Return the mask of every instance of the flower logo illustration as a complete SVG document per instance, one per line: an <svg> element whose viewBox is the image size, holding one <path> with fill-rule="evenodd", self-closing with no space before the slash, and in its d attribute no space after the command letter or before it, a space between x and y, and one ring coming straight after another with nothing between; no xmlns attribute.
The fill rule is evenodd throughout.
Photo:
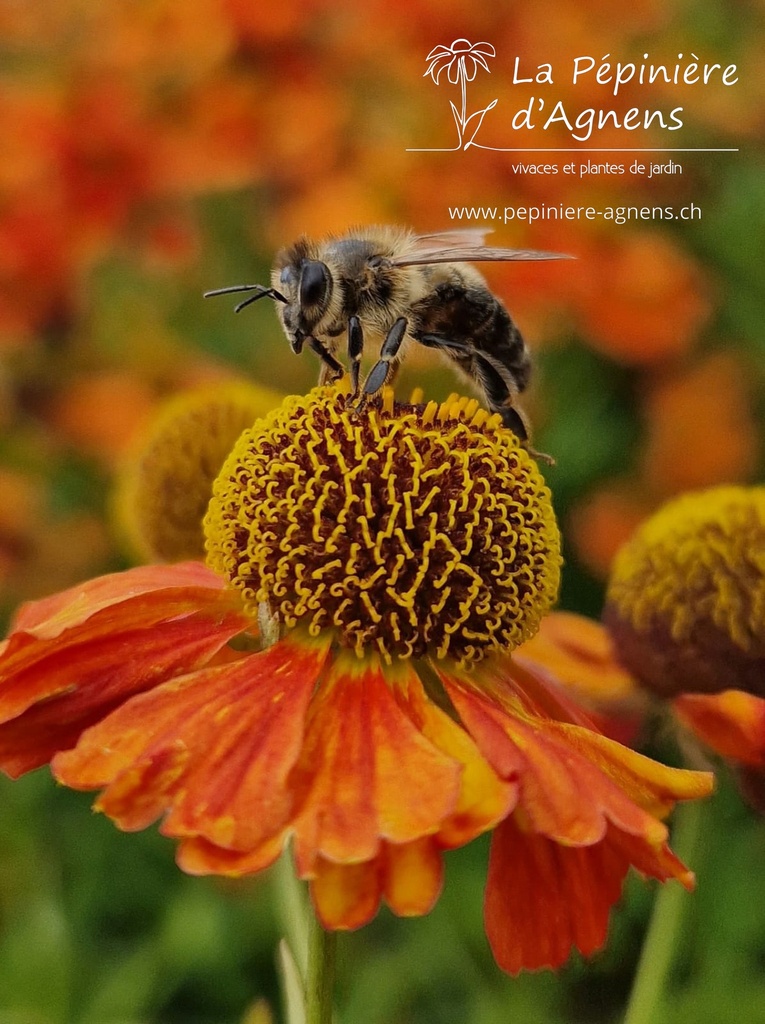
<svg viewBox="0 0 765 1024"><path fill-rule="evenodd" d="M467 83L475 79L479 66L491 73L486 59L497 55L493 44L485 42L471 43L466 39L461 38L453 41L450 46L438 45L431 50L426 59L428 65L423 77L430 76L438 85L444 70L450 83L460 85L461 93L461 106L459 110L453 101L449 101L458 131L458 144L454 149L467 149L473 142L487 112L497 105L497 98L484 108L467 115ZM466 140L468 126L475 121L470 138Z"/></svg>

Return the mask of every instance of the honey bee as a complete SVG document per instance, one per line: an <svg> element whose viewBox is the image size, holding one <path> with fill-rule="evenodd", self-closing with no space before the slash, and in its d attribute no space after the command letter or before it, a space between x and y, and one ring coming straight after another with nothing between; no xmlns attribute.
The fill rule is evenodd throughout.
<svg viewBox="0 0 765 1024"><path fill-rule="evenodd" d="M485 245L486 230L468 229L420 235L405 229L377 226L352 230L346 234L317 241L303 237L277 253L269 288L254 283L210 290L205 297L242 292L253 292L235 307L236 313L267 295L274 300L293 352L300 353L306 343L321 359L320 384L342 377L346 369L336 356L345 337L351 378L351 400L360 408L393 379L408 342L439 350L478 387L491 411L500 413L503 423L525 442L529 438L528 421L516 401L529 383L531 362L527 346L503 303L490 290L483 276L470 263L486 261L548 260L569 258L557 253L497 248ZM379 357L361 384L360 375L363 346L371 341L379 347Z"/></svg>

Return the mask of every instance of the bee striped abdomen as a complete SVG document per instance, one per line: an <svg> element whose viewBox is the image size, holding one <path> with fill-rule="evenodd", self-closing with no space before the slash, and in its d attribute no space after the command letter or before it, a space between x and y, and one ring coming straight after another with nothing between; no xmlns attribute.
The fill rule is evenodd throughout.
<svg viewBox="0 0 765 1024"><path fill-rule="evenodd" d="M531 370L531 360L523 338L504 306L486 287L462 286L450 282L437 285L426 297L411 307L412 335L418 340L425 336L435 335L485 354L504 367L512 378L519 393L528 386ZM473 376L472 361L468 352L443 350L466 371Z"/></svg>

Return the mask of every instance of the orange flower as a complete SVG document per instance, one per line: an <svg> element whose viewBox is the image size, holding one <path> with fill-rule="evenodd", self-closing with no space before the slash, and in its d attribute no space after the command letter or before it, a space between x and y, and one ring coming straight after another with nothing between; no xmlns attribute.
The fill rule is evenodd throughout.
<svg viewBox="0 0 765 1024"><path fill-rule="evenodd" d="M78 237L96 250L126 225L134 205L152 192L152 155L155 149L155 134L140 104L138 95L116 76L103 75L93 77L85 76L69 97L69 108L62 124L59 143L54 151L58 174L72 211L79 220Z"/></svg>
<svg viewBox="0 0 765 1024"><path fill-rule="evenodd" d="M61 205L55 197L38 195L34 202L24 194L3 201L0 217L0 349L18 347L30 340L42 325L64 325L69 322L74 304L68 290L72 256Z"/></svg>
<svg viewBox="0 0 765 1024"><path fill-rule="evenodd" d="M652 692L671 697L684 693L715 693L734 688L765 697L765 488L724 486L687 494L671 501L645 522L619 553L612 569L604 616L623 664Z"/></svg>
<svg viewBox="0 0 765 1024"><path fill-rule="evenodd" d="M624 476L599 483L597 489L574 504L566 524L569 549L597 579L607 580L615 555L668 496L696 488L745 479L755 468L760 448L757 425L753 413L746 363L736 351L720 351L706 356L679 369L666 370L644 389L644 411L646 434L638 471L631 477Z"/></svg>
<svg viewBox="0 0 765 1024"><path fill-rule="evenodd" d="M765 810L765 536L765 488L724 486L687 494L666 504L637 531L617 556L612 573L604 617L620 660L647 691L669 699L679 721L718 753L738 766L745 794L758 809Z"/></svg>
<svg viewBox="0 0 765 1024"><path fill-rule="evenodd" d="M51 415L52 425L59 437L75 444L84 452L99 457L106 463L113 463L124 450L130 437L150 413L153 397L150 384L135 372L121 370L79 375L65 384L52 402Z"/></svg>
<svg viewBox="0 0 765 1024"><path fill-rule="evenodd" d="M732 349L715 353L678 373L668 374L648 391L645 414L648 436L643 458L645 480L654 491L664 495L746 478L753 472L759 457L759 433L752 412L751 369Z"/></svg>
<svg viewBox="0 0 765 1024"><path fill-rule="evenodd" d="M272 864L291 839L298 876L309 881L318 916L327 929L355 928L370 920L383 899L400 916L426 913L441 891L443 852L494 828L486 898L486 928L498 962L506 971L561 965L574 947L588 955L604 943L609 914L630 864L646 875L692 886L692 875L668 849L664 818L676 801L708 794L710 776L662 767L589 728L583 716L530 668L514 665L509 652L532 634L556 595L560 559L549 495L529 455L497 420L464 400L411 408L391 403L354 415L333 388L286 402L240 438L219 476L206 521L209 569L197 563L129 570L21 608L0 659L0 763L13 776L50 760L57 780L76 788L102 790L96 805L124 829L141 829L161 817L161 832L178 840L179 865L191 873L248 874ZM257 650L256 622L274 642Z"/></svg>
<svg viewBox="0 0 765 1024"><path fill-rule="evenodd" d="M765 633L765 567L763 541L765 537L765 489L758 487L719 487L677 497L645 521L622 548L612 570L604 616L605 625L571 613L553 613L544 620L538 633L515 652L514 663L546 676L549 683L596 712L611 735L623 722L637 721L650 696L663 698L679 725L733 765L748 801L765 812L765 677L763 673Z"/></svg>
<svg viewBox="0 0 765 1024"><path fill-rule="evenodd" d="M585 334L591 344L615 359L628 365L645 366L676 357L688 351L696 341L700 328L708 318L711 310L710 285L700 267L665 235L645 231L627 238L623 244L607 246L590 261L579 251L580 294L578 298Z"/></svg>

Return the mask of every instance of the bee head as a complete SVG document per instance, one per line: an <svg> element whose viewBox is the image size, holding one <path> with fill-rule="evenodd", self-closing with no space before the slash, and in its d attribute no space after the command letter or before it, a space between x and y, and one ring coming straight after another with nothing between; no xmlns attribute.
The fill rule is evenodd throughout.
<svg viewBox="0 0 765 1024"><path fill-rule="evenodd" d="M281 308L281 315L286 331L296 352L302 347L302 339L311 334L323 318L329 307L333 291L333 283L331 273L325 263L294 252L288 252L281 268L277 265L272 280L284 291L288 302Z"/></svg>

